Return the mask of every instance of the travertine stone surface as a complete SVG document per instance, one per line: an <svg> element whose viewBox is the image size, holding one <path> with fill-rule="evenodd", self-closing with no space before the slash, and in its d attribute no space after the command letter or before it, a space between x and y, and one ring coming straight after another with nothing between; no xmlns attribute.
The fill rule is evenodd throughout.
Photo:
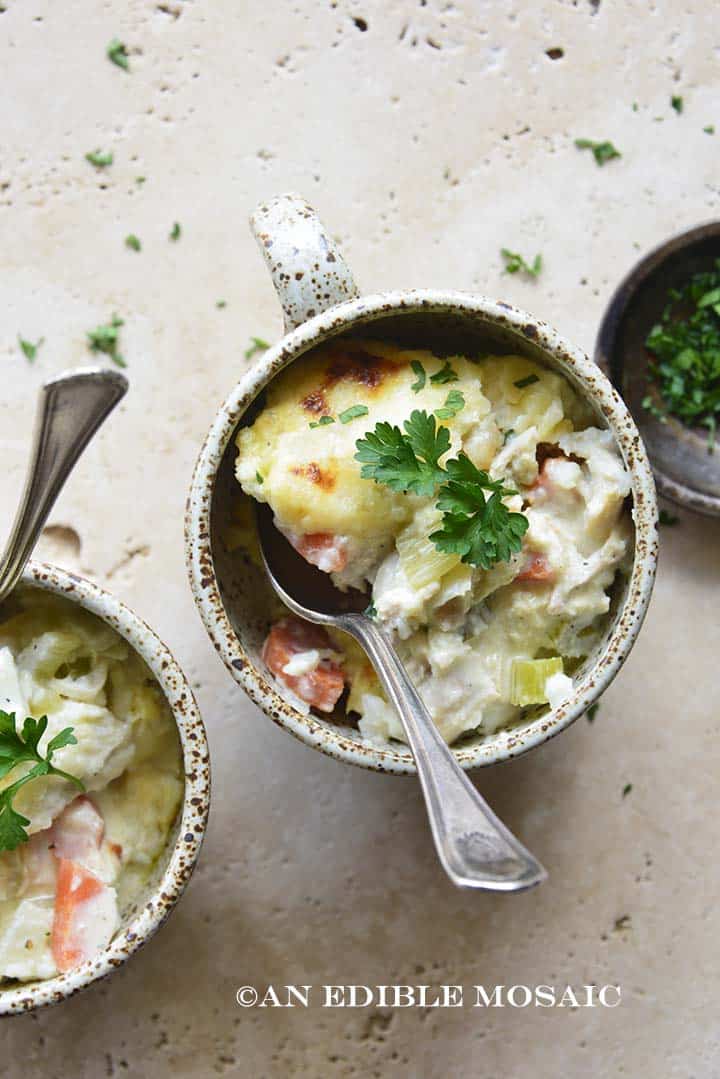
<svg viewBox="0 0 720 1079"><path fill-rule="evenodd" d="M214 411L245 366L243 353L251 333L273 339L281 330L280 310L245 220L259 199L286 189L298 189L319 209L340 243L361 287L438 286L482 290L525 306L591 350L599 317L617 279L649 245L718 213L720 24L713 6L696 0L543 2L246 0L106 0L0 0L0 223L3 301L0 310L2 490L7 528L22 480L37 387L48 375L89 360L83 333L118 312L132 391L85 457L57 505L43 551L119 593L168 641L198 690L214 753L214 812L199 869L184 900L160 936L107 983L53 1010L4 1022L0 1071L12 1079L114 1076L473 1076L643 1076L706 1079L720 1075L718 1021L717 719L719 523L688 516L662 534L662 564L646 628L592 726L585 720L534 755L478 776L480 789L550 870L550 882L534 893L505 899L455 893L436 867L415 782L352 770L296 744L244 700L208 644L185 581L181 516L194 459ZM395 983L620 983L624 997L616 1010L242 1010L234 1002L239 984ZM546 259L537 283L502 274L501 245ZM624 155L601 168L572 145L575 137L611 139ZM113 35L129 44L131 72L112 66L103 53ZM45 341L31 366L18 350L17 334ZM113 167L98 171L83 159L96 148L114 151ZM129 232L143 241L139 254L123 246ZM669 107L672 93L685 98L682 116ZM183 226L179 242L167 240L174 220Z"/></svg>

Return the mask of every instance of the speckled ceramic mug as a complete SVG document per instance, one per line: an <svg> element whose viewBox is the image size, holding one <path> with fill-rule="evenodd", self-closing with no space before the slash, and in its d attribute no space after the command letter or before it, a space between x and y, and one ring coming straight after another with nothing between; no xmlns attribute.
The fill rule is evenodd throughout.
<svg viewBox="0 0 720 1079"><path fill-rule="evenodd" d="M657 561L657 509L654 482L644 446L628 410L604 374L583 353L542 322L504 302L473 294L439 290L403 290L360 297L347 265L310 206L297 195L283 195L259 207L251 221L284 310L286 334L242 378L219 411L200 454L194 474L186 516L187 561L193 593L209 635L234 678L269 717L309 745L339 759L389 773L414 773L415 765L409 750L401 745L376 746L366 743L354 727L298 711L262 663L261 649L273 603L270 585L259 568L224 540L241 496L234 474L236 431L255 416L265 387L279 371L324 341L350 332L447 353L520 352L561 373L594 410L599 423L612 431L631 476L635 543L632 571L615 603L604 638L574 676L574 691L561 705L519 725L464 743L453 753L466 770L519 755L558 734L588 709L615 677L638 635L651 594Z"/></svg>
<svg viewBox="0 0 720 1079"><path fill-rule="evenodd" d="M181 744L185 786L182 810L154 871L143 891L123 917L122 926L110 943L92 959L63 974L48 979L0 988L0 1015L20 1013L45 1005L57 1003L110 974L143 945L163 923L184 891L198 857L207 822L210 794L209 754L205 729L188 682L168 649L142 620L116 598L82 577L39 562L30 562L23 575L23 585L58 595L82 607L105 622L124 638L145 662L160 686L172 711Z"/></svg>

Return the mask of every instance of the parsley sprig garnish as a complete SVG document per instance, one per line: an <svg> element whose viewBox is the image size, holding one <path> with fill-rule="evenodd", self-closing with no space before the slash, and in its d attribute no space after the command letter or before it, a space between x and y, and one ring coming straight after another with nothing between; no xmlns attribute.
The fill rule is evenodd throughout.
<svg viewBox="0 0 720 1079"><path fill-rule="evenodd" d="M587 149L591 150L598 166L602 166L607 162L615 158L620 158L622 155L610 141L596 141L584 138L575 139L575 146L582 150Z"/></svg>
<svg viewBox="0 0 720 1079"><path fill-rule="evenodd" d="M686 423L708 427L709 432L708 451L713 452L717 424L720 417L720 258L713 269L695 274L684 288L670 290L667 305L659 322L652 329L644 342L654 357L649 366L649 375L657 385L668 412ZM649 396L643 402L646 409L663 418L661 411Z"/></svg>
<svg viewBox="0 0 720 1079"><path fill-rule="evenodd" d="M424 411L414 410L409 419L404 422L405 434L396 426L384 421L377 423L374 430L366 433L365 437L356 441L355 459L362 464L361 473L362 478L373 479L398 492L410 492L425 497L432 497L445 474L438 461L450 449L450 435L446 426L436 427L435 418Z"/></svg>
<svg viewBox="0 0 720 1079"><path fill-rule="evenodd" d="M501 248L501 254L505 261L505 272L509 274L514 274L521 272L534 278L538 277L542 269L542 254L537 254L531 264L526 261L520 253L513 252L506 248Z"/></svg>
<svg viewBox="0 0 720 1079"><path fill-rule="evenodd" d="M523 537L528 527L528 519L522 514L509 511L502 499L517 492L504 486L502 480L492 480L486 472L478 469L462 451L457 459L449 460L446 465L448 480L440 487L437 506L443 512L442 527L430 535L430 539L441 552L459 554L462 561L487 570L497 562L507 562L512 554L520 551Z"/></svg>
<svg viewBox="0 0 720 1079"><path fill-rule="evenodd" d="M68 745L78 744L72 727L64 728L47 743L44 757L39 750L39 743L47 728L48 722L47 715L37 720L28 716L24 721L21 734L17 732L15 714L0 710L0 778L5 778L18 764L29 763L33 765L22 777L0 791L0 850L12 850L29 839L26 827L30 824L30 820L13 808L13 800L18 791L28 782L45 775L57 775L71 782L84 792L84 785L80 780L52 764L52 757L56 751Z"/></svg>
<svg viewBox="0 0 720 1079"><path fill-rule="evenodd" d="M435 417L416 409L404 423L404 433L395 425L382 421L362 439L357 440L355 457L362 465L361 476L382 483L399 492L409 492L425 497L437 496L437 507L443 514L441 527L428 537L440 551L459 554L461 561L487 569L499 561L506 561L521 549L522 539L529 525L524 514L511 512L502 500L517 493L477 468L464 453L442 465L440 461L450 448L450 436L447 427L437 425Z"/></svg>

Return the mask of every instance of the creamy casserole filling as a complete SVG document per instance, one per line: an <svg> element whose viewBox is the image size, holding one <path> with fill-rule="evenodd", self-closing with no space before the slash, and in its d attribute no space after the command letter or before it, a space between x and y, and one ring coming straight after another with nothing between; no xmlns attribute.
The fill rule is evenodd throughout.
<svg viewBox="0 0 720 1079"><path fill-rule="evenodd" d="M572 690L571 673L592 650L605 629L616 574L628 570L633 528L624 507L631 480L610 431L596 426L595 418L564 377L522 356L441 357L376 341L343 339L314 351L279 375L269 386L266 403L252 425L238 432L236 476L246 494L271 506L276 524L306 559L331 575L337 586L369 589L374 616L389 633L444 737L450 742L472 730L487 734L516 721L525 707L546 702L556 705ZM502 506L525 518L521 547L483 567L459 552L440 549L435 539L444 523L436 492L402 490L363 475L358 446L380 422L402 431L419 410L448 443L439 465L463 456L492 481L503 480ZM345 692L345 711L357 714L363 737L381 745L404 734L363 653L347 638L285 617L272 627L263 652L266 665L293 697L322 712L332 712Z"/></svg>
<svg viewBox="0 0 720 1079"><path fill-rule="evenodd" d="M184 784L178 735L169 706L147 667L125 641L106 624L67 600L28 589L18 590L0 612L0 705L9 733L0 744L17 745L13 729L20 733L27 717L47 717L47 728L37 747L42 756L60 732L72 727L74 741L55 751L51 763L78 780L84 789L59 775L38 776L18 789L11 802L12 812L24 817L26 838L7 850L12 841L6 823L0 834L7 848L0 850L0 979L43 979L74 968L106 945L119 927L123 913L140 894L167 842L182 801ZM5 775L0 751L0 799L30 766L20 762Z"/></svg>

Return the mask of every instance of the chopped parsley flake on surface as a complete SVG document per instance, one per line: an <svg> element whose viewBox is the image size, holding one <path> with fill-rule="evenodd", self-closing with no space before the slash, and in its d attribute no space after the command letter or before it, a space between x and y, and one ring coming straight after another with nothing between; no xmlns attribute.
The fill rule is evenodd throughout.
<svg viewBox="0 0 720 1079"><path fill-rule="evenodd" d="M595 702L587 709L586 713L586 717L589 723L593 723L600 707L599 702Z"/></svg>
<svg viewBox="0 0 720 1079"><path fill-rule="evenodd" d="M413 392L418 393L425 387L427 375L425 370L421 362L417 360L411 360L411 367L416 376L416 381L412 383L411 388Z"/></svg>
<svg viewBox="0 0 720 1079"><path fill-rule="evenodd" d="M445 384L458 381L458 376L452 367L450 363L446 360L442 368L430 376L430 382L437 385L440 384Z"/></svg>
<svg viewBox="0 0 720 1079"><path fill-rule="evenodd" d="M311 429L328 425L334 423L335 421L334 417L328 415L324 415L316 421L312 421L308 424Z"/></svg>
<svg viewBox="0 0 720 1079"><path fill-rule="evenodd" d="M596 141L583 138L575 139L575 146L579 149L583 150L587 149L591 150L598 166L602 166L607 162L615 158L620 158L622 155L610 141Z"/></svg>
<svg viewBox="0 0 720 1079"><path fill-rule="evenodd" d="M542 270L542 254L537 254L531 264L527 263L521 254L513 252L506 248L501 248L501 254L505 261L505 272L509 274L514 274L521 272L532 277L537 278Z"/></svg>
<svg viewBox="0 0 720 1079"><path fill-rule="evenodd" d="M671 106L678 114L682 114L684 107L684 101L682 96L676 95L671 96Z"/></svg>
<svg viewBox="0 0 720 1079"><path fill-rule="evenodd" d="M264 484L264 478L260 472L256 471L256 482L260 485Z"/></svg>
<svg viewBox="0 0 720 1079"><path fill-rule="evenodd" d="M251 336L249 347L244 351L244 359L250 359L259 353L266 351L271 346L264 340L255 336Z"/></svg>
<svg viewBox="0 0 720 1079"><path fill-rule="evenodd" d="M24 355L29 362L33 362L36 358L37 352L44 341L43 337L39 338L37 342L33 343L27 339L25 339L20 335L18 335L18 343L21 350Z"/></svg>
<svg viewBox="0 0 720 1079"><path fill-rule="evenodd" d="M98 149L87 153L85 155L86 160L97 168L102 168L107 167L113 164L114 158L112 151L103 151Z"/></svg>
<svg viewBox="0 0 720 1079"><path fill-rule="evenodd" d="M133 234L129 234L125 239L125 245L129 248L137 252L141 250L142 245L140 240L137 236Z"/></svg>
<svg viewBox="0 0 720 1079"><path fill-rule="evenodd" d="M644 342L652 357L648 369L649 378L656 384L668 412L688 425L706 427L708 431L708 453L714 452L716 427L720 416L720 259L716 259L713 269L694 274L683 288L673 288L668 293L668 301L659 321L651 330ZM650 394L643 399L643 406L654 415L663 418L663 412L654 402Z"/></svg>
<svg viewBox="0 0 720 1079"><path fill-rule="evenodd" d="M672 514L663 508L659 512L659 525L671 527L675 525L679 522L679 518L675 515Z"/></svg>
<svg viewBox="0 0 720 1079"><path fill-rule="evenodd" d="M516 388L521 389L525 388L539 381L539 375L532 373L516 381L513 384Z"/></svg>
<svg viewBox="0 0 720 1079"><path fill-rule="evenodd" d="M624 787L622 791L622 797L625 798L632 791L633 787L633 783L627 783Z"/></svg>
<svg viewBox="0 0 720 1079"><path fill-rule="evenodd" d="M119 367L127 367L126 362L118 350L118 341L120 328L124 325L124 320L120 319L117 315L113 315L110 323L98 326L93 330L87 332L88 345L91 351L100 352L106 355Z"/></svg>
<svg viewBox="0 0 720 1079"><path fill-rule="evenodd" d="M708 125L703 128L703 132L710 135L714 135L715 133L715 129L714 125Z"/></svg>
<svg viewBox="0 0 720 1079"><path fill-rule="evenodd" d="M339 414L338 418L341 424L346 424L357 418L368 415L369 411L366 405L359 404L350 407Z"/></svg>
<svg viewBox="0 0 720 1079"><path fill-rule="evenodd" d="M113 38L107 47L106 54L108 58L112 63L126 71L129 71L129 65L128 54L126 45L117 38Z"/></svg>
<svg viewBox="0 0 720 1079"><path fill-rule="evenodd" d="M182 231L181 226L178 222L174 222L173 226L169 234L169 240L174 242L178 241L181 235Z"/></svg>
<svg viewBox="0 0 720 1079"><path fill-rule="evenodd" d="M227 301L223 299L219 299L221 300L217 300L215 305L217 309L222 309L226 307L227 305Z"/></svg>

